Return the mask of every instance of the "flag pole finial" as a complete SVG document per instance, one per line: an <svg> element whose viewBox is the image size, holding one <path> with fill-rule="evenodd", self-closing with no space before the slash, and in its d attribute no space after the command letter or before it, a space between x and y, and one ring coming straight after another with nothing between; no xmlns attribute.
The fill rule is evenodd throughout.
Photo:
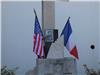
<svg viewBox="0 0 100 75"><path fill-rule="evenodd" d="M70 19L70 18L71 17L67 18Z"/></svg>
<svg viewBox="0 0 100 75"><path fill-rule="evenodd" d="M34 8L33 9L33 10L36 16L36 12Z"/></svg>

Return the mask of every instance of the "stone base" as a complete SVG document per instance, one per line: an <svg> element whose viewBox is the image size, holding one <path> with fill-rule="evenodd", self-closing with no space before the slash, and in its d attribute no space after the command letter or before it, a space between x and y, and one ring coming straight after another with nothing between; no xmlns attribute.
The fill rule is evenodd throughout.
<svg viewBox="0 0 100 75"><path fill-rule="evenodd" d="M68 58L56 59L37 59L36 70L36 74L33 75L77 75L76 64L76 63L75 59L74 59L70 57L66 57Z"/></svg>

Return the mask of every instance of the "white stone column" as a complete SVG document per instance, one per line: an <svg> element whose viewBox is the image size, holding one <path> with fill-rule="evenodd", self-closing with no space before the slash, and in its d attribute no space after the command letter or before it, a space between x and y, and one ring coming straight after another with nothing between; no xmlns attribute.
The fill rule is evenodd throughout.
<svg viewBox="0 0 100 75"><path fill-rule="evenodd" d="M55 1L48 1L44 0L46 1L43 0L42 3L42 24L43 30L46 29L54 29L55 27Z"/></svg>
<svg viewBox="0 0 100 75"><path fill-rule="evenodd" d="M55 1L42 1L42 24L43 30L48 29L55 29ZM55 41L57 42L53 44L53 43L52 42L53 46L52 44L52 48L49 49L53 49L48 52L48 55L49 53L48 58L64 58L64 45L63 47L58 45L60 41L61 43L62 40L61 39L57 41ZM54 47L55 45L56 49ZM63 46L63 43L62 44ZM59 48L59 49L58 50L58 48Z"/></svg>

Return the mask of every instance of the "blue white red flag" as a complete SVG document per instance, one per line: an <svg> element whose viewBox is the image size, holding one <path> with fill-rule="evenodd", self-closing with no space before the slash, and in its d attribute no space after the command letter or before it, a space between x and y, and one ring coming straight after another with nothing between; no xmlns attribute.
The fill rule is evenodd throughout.
<svg viewBox="0 0 100 75"><path fill-rule="evenodd" d="M66 23L64 28L61 34L62 35L64 35L64 45L70 53L72 55L76 58L79 59L76 45L75 45L72 34L72 30L71 25L69 20L70 18L69 16L67 23Z"/></svg>

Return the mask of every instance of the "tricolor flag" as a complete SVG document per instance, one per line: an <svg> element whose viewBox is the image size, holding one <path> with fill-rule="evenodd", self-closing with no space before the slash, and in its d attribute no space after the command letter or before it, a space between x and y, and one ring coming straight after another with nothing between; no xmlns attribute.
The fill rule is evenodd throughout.
<svg viewBox="0 0 100 75"><path fill-rule="evenodd" d="M35 22L34 31L34 35L33 39L34 41L33 52L35 52L38 57L39 58L43 58L45 53L44 52L44 43L43 34L38 20L37 15L35 10L34 9L35 17Z"/></svg>
<svg viewBox="0 0 100 75"><path fill-rule="evenodd" d="M78 59L79 59L78 55L77 48L73 40L72 34L72 30L69 19L71 18L69 16L67 23L66 23L64 28L61 34L62 35L64 35L64 45L70 53L72 55Z"/></svg>

